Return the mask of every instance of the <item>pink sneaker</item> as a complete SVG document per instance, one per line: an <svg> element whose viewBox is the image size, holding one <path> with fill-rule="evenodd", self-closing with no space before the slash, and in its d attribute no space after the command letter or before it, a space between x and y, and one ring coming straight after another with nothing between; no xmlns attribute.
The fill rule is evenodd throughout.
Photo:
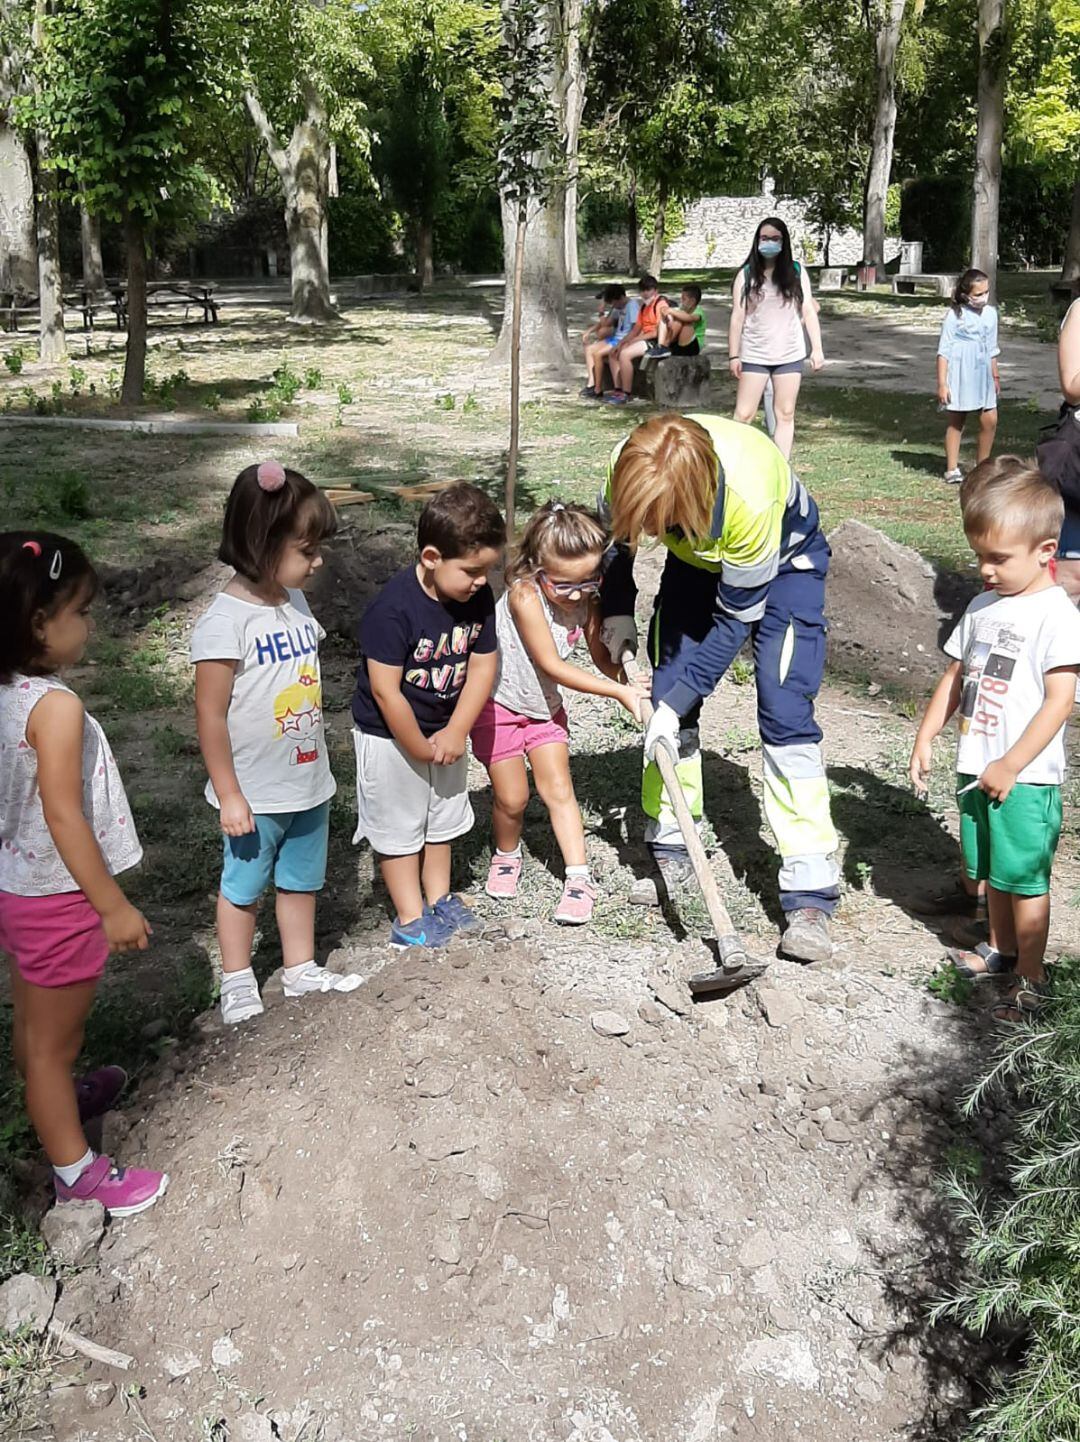
<svg viewBox="0 0 1080 1442"><path fill-rule="evenodd" d="M490 896L499 899L509 899L516 896L523 860L519 857L509 857L501 856L496 853L492 858L484 891Z"/></svg>
<svg viewBox="0 0 1080 1442"><path fill-rule="evenodd" d="M99 1154L71 1187L65 1184L59 1177L55 1177L56 1196L59 1203L76 1200L98 1200L111 1216L124 1217L140 1213L154 1204L165 1192L169 1179L167 1174L149 1170L116 1166L110 1157Z"/></svg>
<svg viewBox="0 0 1080 1442"><path fill-rule="evenodd" d="M554 922L570 925L583 925L588 923L591 919L599 888L592 881L576 877L566 878L562 895L553 916Z"/></svg>

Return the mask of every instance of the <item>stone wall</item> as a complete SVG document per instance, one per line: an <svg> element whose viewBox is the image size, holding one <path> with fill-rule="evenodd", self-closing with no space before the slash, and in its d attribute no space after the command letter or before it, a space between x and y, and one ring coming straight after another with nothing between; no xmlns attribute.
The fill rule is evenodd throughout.
<svg viewBox="0 0 1080 1442"><path fill-rule="evenodd" d="M691 202L685 209L684 231L666 246L664 262L665 269L689 270L739 266L746 258L757 224L768 214L784 219L791 232L796 256L809 264L824 264L824 246L819 232L806 221L806 203L795 197L780 197L767 188L760 195L711 197ZM601 274L626 274L628 258L627 236L625 230L582 241L579 246L581 270ZM832 233L829 260L833 266L853 266L862 258L862 232L848 229ZM648 268L652 244L641 236L638 249L639 269ZM886 260L891 260L900 253L899 238L886 239Z"/></svg>

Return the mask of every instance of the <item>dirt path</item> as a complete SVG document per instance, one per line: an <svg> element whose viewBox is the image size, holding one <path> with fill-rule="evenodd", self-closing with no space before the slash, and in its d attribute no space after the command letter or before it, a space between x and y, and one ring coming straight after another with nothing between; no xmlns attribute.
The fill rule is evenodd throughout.
<svg viewBox="0 0 1080 1442"><path fill-rule="evenodd" d="M666 918L625 904L640 849L635 794L640 758L628 726L590 698L574 702L575 775L605 896L591 932L566 932L546 921L560 888L547 819L530 810L525 887L512 915L480 897L489 929L482 940L431 961L394 956L384 944L385 912L370 891L370 857L338 847L327 910L352 916L331 962L367 979L355 994L287 1004L271 980L265 1018L228 1036L209 1013L192 1048L165 1056L126 1111L107 1118L106 1140L132 1162L151 1158L174 1176L168 1196L154 1211L109 1230L98 1269L68 1283L61 1308L79 1329L136 1357L137 1413L119 1392L104 1411L91 1408L85 1382L108 1374L91 1366L53 1396L55 1442L399 1442L713 1442L723 1438L864 1442L948 1436L982 1361L925 1323L925 1301L946 1285L952 1243L936 1180L1001 1143L1002 1116L972 1135L953 1108L990 1037L983 1006L955 1007L925 988L943 949L912 908L956 867L955 844L939 819L912 799L903 779L913 723L881 699L828 684L820 697L847 885L832 962L810 969L775 961L762 983L726 1001L692 1007L684 980L707 961L693 908ZM707 815L731 862L720 874L738 920L762 955L775 944L775 859L762 833L752 684L726 684L705 708ZM488 795L474 775L478 826L461 859L478 876L486 867ZM342 715L333 723L338 775L344 778L347 734ZM1056 876L1061 901L1079 880L1071 859ZM947 746L933 796L948 797ZM1054 944L1066 941L1059 905Z"/></svg>

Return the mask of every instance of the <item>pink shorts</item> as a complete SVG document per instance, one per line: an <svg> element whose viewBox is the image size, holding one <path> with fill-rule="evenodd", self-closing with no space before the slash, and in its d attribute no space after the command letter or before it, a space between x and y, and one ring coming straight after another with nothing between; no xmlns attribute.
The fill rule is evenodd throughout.
<svg viewBox="0 0 1080 1442"><path fill-rule="evenodd" d="M44 896L25 897L0 891L0 949L12 956L23 980L36 986L53 988L95 981L103 974L109 950L101 919L81 891Z"/></svg>
<svg viewBox="0 0 1080 1442"><path fill-rule="evenodd" d="M564 708L545 721L520 715L490 699L482 709L471 733L472 748L475 756L488 769L501 761L526 755L539 747L550 744L568 744L568 722Z"/></svg>

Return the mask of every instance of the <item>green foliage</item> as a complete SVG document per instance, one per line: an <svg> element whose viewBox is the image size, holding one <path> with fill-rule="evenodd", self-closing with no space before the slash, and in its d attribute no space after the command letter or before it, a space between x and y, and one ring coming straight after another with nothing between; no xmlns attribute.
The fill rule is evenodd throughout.
<svg viewBox="0 0 1080 1442"><path fill-rule="evenodd" d="M524 223L529 200L542 200L560 177L561 132L552 92L552 78L556 65L549 28L551 0L531 4L531 0L505 0L502 9L503 26L496 64L502 88L495 105L497 124L497 165L500 189Z"/></svg>
<svg viewBox="0 0 1080 1442"><path fill-rule="evenodd" d="M418 25L410 49L400 63L392 84L391 98L382 123L375 164L385 178L395 203L408 219L414 231L433 228L437 208L449 180L448 165L453 141L446 113L444 89L445 60L438 43L432 6L427 7Z"/></svg>
<svg viewBox="0 0 1080 1442"><path fill-rule="evenodd" d="M301 388L301 377L293 371L286 360L277 367L272 374L274 392L283 404L287 405L294 401Z"/></svg>
<svg viewBox="0 0 1080 1442"><path fill-rule="evenodd" d="M998 1325L1023 1328L1027 1336L1019 1365L997 1380L991 1401L975 1414L972 1437L982 1442L1058 1442L1080 1435L1080 1091L1080 965L1075 958L1056 966L1053 998L1032 1027L1016 1028L998 1047L991 1066L967 1102L967 1111L974 1112L1002 1091L1019 1102L1014 1141L1006 1153L1006 1180L999 1190L980 1185L977 1177L954 1170L947 1191L966 1234L965 1251L971 1274L953 1296L939 1305L935 1315L951 1317L982 1336Z"/></svg>
<svg viewBox="0 0 1080 1442"><path fill-rule="evenodd" d="M944 963L927 976L925 982L926 990L937 999L956 1005L965 1005L970 999L974 991L976 983L970 978L964 976L950 963Z"/></svg>
<svg viewBox="0 0 1080 1442"><path fill-rule="evenodd" d="M24 354L21 348L18 347L4 354L4 363L5 367L10 374L14 376L21 374L24 364Z"/></svg>
<svg viewBox="0 0 1080 1442"><path fill-rule="evenodd" d="M342 176L343 194L328 201L331 270L340 276L378 272L391 273L402 269L402 261L394 249L396 231L395 216L391 207L370 183L361 180L359 171L353 168L347 170L339 163Z"/></svg>
<svg viewBox="0 0 1080 1442"><path fill-rule="evenodd" d="M84 202L94 214L119 222L134 213L145 223L174 223L179 216L205 209L214 190L196 152L198 117L220 92L211 77L215 66L211 48L214 8L210 0L56 0L43 13L34 92L19 103L23 122L49 137L49 162L70 190L79 189Z"/></svg>
<svg viewBox="0 0 1080 1442"><path fill-rule="evenodd" d="M354 393L352 387L346 382L342 382L338 384L336 392L339 405L342 407L352 405L355 399Z"/></svg>
<svg viewBox="0 0 1080 1442"><path fill-rule="evenodd" d="M303 380L304 388L310 390L317 390L321 388L324 379L322 370L316 366L310 366L305 369Z"/></svg>

